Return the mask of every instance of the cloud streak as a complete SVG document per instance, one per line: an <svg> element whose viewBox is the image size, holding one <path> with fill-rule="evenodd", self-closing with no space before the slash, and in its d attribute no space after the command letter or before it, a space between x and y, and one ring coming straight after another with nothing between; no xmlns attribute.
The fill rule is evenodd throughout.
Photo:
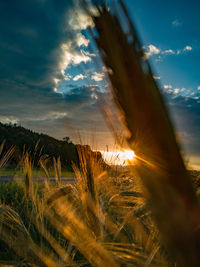
<svg viewBox="0 0 200 267"><path fill-rule="evenodd" d="M173 21L172 20L172 24L174 27L178 27L182 26L182 22L180 20L176 19Z"/></svg>
<svg viewBox="0 0 200 267"><path fill-rule="evenodd" d="M103 73L94 72L92 76L91 75L91 80L93 80L97 82L102 81L104 77L104 73L102 72Z"/></svg>
<svg viewBox="0 0 200 267"><path fill-rule="evenodd" d="M188 45L184 47L183 51L191 51L192 49L192 47Z"/></svg>
<svg viewBox="0 0 200 267"><path fill-rule="evenodd" d="M80 75L76 75L73 79L74 81L78 81L78 80L87 78L87 76L82 74L78 74Z"/></svg>
<svg viewBox="0 0 200 267"><path fill-rule="evenodd" d="M164 50L152 44L151 44L147 46L144 46L145 56L146 59L148 59L153 56L159 56L159 58L162 54L164 56L171 55L178 55L182 54L186 52L192 51L192 46L188 45L186 46L182 49L174 50L170 49L166 49Z"/></svg>

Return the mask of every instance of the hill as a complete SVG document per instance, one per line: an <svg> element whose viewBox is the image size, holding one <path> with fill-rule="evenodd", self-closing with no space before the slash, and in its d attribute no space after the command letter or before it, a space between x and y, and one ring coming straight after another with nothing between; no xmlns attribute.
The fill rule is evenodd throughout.
<svg viewBox="0 0 200 267"><path fill-rule="evenodd" d="M32 159L34 159L34 164L37 168L40 157L45 155L52 159L53 157L57 158L60 156L62 166L70 170L72 169L72 162L79 165L78 149L84 148L84 151L88 151L94 155L99 157L97 158L103 162L102 156L100 152L93 152L89 146L76 145L72 143L68 137L67 137L62 141L54 138L45 134L40 134L20 126L9 124L4 124L0 123L0 144L5 141L4 149L3 154L12 146L16 147L15 148L14 154L12 158L9 162L9 165L16 166L19 162L24 152L27 151L30 153Z"/></svg>

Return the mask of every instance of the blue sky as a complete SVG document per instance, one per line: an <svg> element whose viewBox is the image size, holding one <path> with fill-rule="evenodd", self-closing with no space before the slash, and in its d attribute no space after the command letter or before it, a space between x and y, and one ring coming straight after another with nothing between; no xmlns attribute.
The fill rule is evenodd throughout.
<svg viewBox="0 0 200 267"><path fill-rule="evenodd" d="M99 64L97 52L92 41L87 32L87 27L92 25L91 20L75 5L71 1L61 0L30 0L6 1L0 0L0 99L0 121L16 123L36 131L46 133L59 138L70 136L73 141L77 142L75 131L79 130L85 142L91 143L95 130L96 148L103 150L108 144L111 148L114 142L98 107L98 96L104 94L106 85L104 68ZM124 0L125 3L136 26L145 51L154 71L156 81L160 86L167 104L179 138L183 146L186 157L194 165L200 165L200 144L199 140L200 124L200 70L199 66L200 58L200 19L199 15L200 1L175 1Z"/></svg>
<svg viewBox="0 0 200 267"><path fill-rule="evenodd" d="M130 1L126 0L127 4L136 24L141 37L144 44L147 45L151 44L160 50L160 53L154 55L152 59L155 70L161 78L162 84L170 84L175 88L182 88L191 89L189 93L195 93L196 96L199 93L197 89L200 83L200 71L198 66L200 58L200 44L199 13L200 5L199 1L178 1L180 0L172 1ZM169 53L164 54L165 50ZM181 92L185 95L187 92Z"/></svg>

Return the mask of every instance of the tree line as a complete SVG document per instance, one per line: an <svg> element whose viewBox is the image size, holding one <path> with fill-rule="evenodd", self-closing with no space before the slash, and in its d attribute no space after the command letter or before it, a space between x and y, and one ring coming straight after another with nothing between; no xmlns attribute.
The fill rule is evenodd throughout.
<svg viewBox="0 0 200 267"><path fill-rule="evenodd" d="M90 147L91 146L76 145L71 142L69 137L62 138L64 140L59 140L45 134L41 134L37 133L18 125L14 124L6 124L0 123L0 143L5 142L4 146L4 150L2 154L5 154L11 146L15 147L13 155L9 162L9 166L17 166L22 158L24 153L28 152L33 160L34 167L38 167L40 158L45 156L49 158L51 163L51 159L60 157L61 163L63 167L67 169L72 170L72 162L79 166L79 155L78 151L81 148L88 152L88 151L99 160L103 162L102 156L100 152L93 152Z"/></svg>

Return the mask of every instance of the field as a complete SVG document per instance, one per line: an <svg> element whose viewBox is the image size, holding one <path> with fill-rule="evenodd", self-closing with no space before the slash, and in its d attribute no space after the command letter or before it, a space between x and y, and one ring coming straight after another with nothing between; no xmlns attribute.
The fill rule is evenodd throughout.
<svg viewBox="0 0 200 267"><path fill-rule="evenodd" d="M96 265L101 266L120 266L119 264L142 266L173 266L172 262L165 249L160 245L158 232L151 218L150 211L146 205L144 200L140 182L137 176L133 177L132 169L124 171L111 173L116 177L109 177L108 173L103 173L95 161L93 176L89 175L84 166L80 171L76 169L77 183L73 185L66 185L62 183L48 184L50 183L38 184L30 181L28 189L26 183L0 183L0 203L1 201L0 221L5 234L0 244L0 259L2 263L12 264L12 266L28 266L34 264L43 266L92 266ZM189 173L198 194L200 173L193 171ZM24 247L24 243L29 244L29 247ZM10 169L9 175L13 174Z"/></svg>
<svg viewBox="0 0 200 267"><path fill-rule="evenodd" d="M18 184L16 182L8 183L0 183L0 194L1 208L0 219L5 235L0 246L1 248L0 259L9 262L17 262L17 264L35 263L42 264L41 261L48 262L48 266L56 266L62 263L71 266L75 264L82 266L90 266L90 263L100 262L105 264L104 257L106 257L109 264L114 262L109 251L112 247L118 251L120 249L117 244L116 249L112 240L114 234L116 240L121 239L123 235L126 240L126 235L119 233L116 227L122 223L121 219L125 216L124 211L132 210L132 207L138 208L141 203L141 197L139 192L134 191L132 187L133 181L131 176L123 177L124 173L118 173L118 177L113 178L109 177L105 174L99 173L99 166L94 165L95 176L86 175L85 170L81 169L81 177L77 169L77 183L73 185L65 185L60 183L52 184L42 184L32 183L30 178L30 184L28 189L26 182ZM29 238L31 238L30 248L27 249L23 247L23 251L19 251L20 246L24 246L24 242L30 242ZM91 257L91 249L101 254L100 259ZM57 222L52 216L51 212L53 212L63 220ZM103 223L102 216L108 221ZM38 248L41 254L38 259ZM107 229L102 228L102 222ZM106 251L103 244L108 246ZM83 241L87 238L87 244ZM107 230L111 231L108 236ZM115 194L116 189L119 195ZM37 246L36 251L32 251ZM110 226L114 228L109 230ZM120 206L121 210L117 210ZM67 225L65 221L67 218Z"/></svg>
<svg viewBox="0 0 200 267"><path fill-rule="evenodd" d="M22 169L16 168L7 168L0 170L0 177L4 176L9 177L23 177L24 175L24 173ZM32 172L32 176L35 177L46 177L44 170L40 169L33 169ZM66 170L62 170L62 174L61 172L62 177L74 177L74 172ZM49 177L53 177L55 176L55 172L54 170L50 170L49 173Z"/></svg>

